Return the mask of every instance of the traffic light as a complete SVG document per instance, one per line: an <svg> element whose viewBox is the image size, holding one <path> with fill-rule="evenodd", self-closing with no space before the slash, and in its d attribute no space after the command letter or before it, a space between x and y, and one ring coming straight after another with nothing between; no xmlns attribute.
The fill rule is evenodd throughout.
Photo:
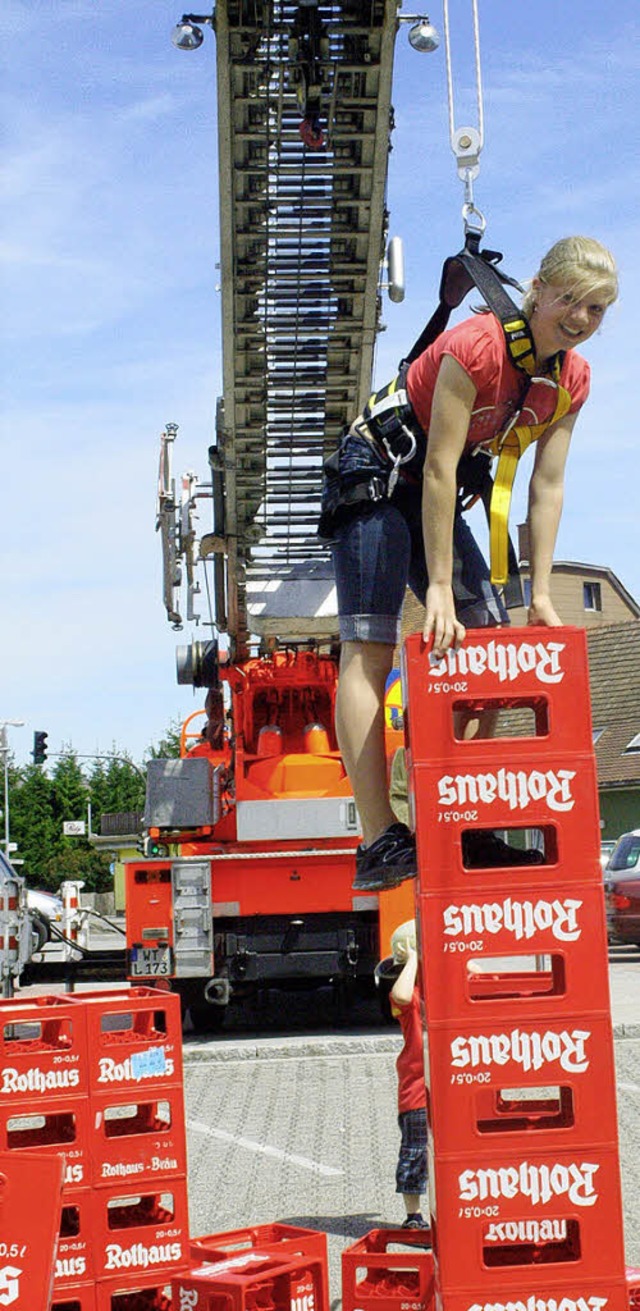
<svg viewBox="0 0 640 1311"><path fill-rule="evenodd" d="M146 844L145 855L151 859L161 859L169 856L169 847L155 838L146 838Z"/></svg>
<svg viewBox="0 0 640 1311"><path fill-rule="evenodd" d="M38 765L43 764L47 757L47 745L48 733L43 731L34 731L33 751L32 752L34 764Z"/></svg>
<svg viewBox="0 0 640 1311"><path fill-rule="evenodd" d="M136 844L138 852L147 859L162 859L169 856L169 847L154 837L145 836L141 835L138 839Z"/></svg>

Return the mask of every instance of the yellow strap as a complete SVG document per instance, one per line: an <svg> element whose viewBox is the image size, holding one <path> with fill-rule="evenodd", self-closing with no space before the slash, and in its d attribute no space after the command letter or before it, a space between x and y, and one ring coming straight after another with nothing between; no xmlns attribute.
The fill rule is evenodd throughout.
<svg viewBox="0 0 640 1311"><path fill-rule="evenodd" d="M518 461L531 443L537 440L552 425L567 414L571 405L571 396L564 387L558 386L555 409L551 418L546 422L534 425L513 426L504 435L500 435L491 443L491 453L499 455L490 504L490 548L491 582L498 587L506 584L509 572L508 557L508 519L513 485Z"/></svg>
<svg viewBox="0 0 640 1311"><path fill-rule="evenodd" d="M376 402L380 401L395 393L397 389L400 375L396 375L390 383L377 392L371 394L363 412L366 420L367 416L367 411L371 411Z"/></svg>

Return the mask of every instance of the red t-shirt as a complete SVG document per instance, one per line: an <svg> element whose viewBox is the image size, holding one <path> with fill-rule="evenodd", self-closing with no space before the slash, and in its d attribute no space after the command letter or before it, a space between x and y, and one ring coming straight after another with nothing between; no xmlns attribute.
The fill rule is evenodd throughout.
<svg viewBox="0 0 640 1311"><path fill-rule="evenodd" d="M467 440L469 446L489 440L502 431L518 409L526 384L523 373L508 359L502 325L491 312L474 315L442 333L410 366L407 378L407 391L415 413L424 432L428 434L434 389L441 361L445 354L453 356L474 383L476 391ZM575 414L581 407L589 394L590 372L588 363L572 349L564 355L560 378L561 385L569 391L572 401L570 412ZM522 417L524 423L539 423L550 417L555 406L555 388L542 381L530 384Z"/></svg>
<svg viewBox="0 0 640 1311"><path fill-rule="evenodd" d="M391 1003L392 1014L399 1020L403 1036L403 1046L396 1062L398 1081L398 1109L399 1113L420 1108L426 1106L426 1091L424 1071L423 1032L421 1012L420 992L415 986L411 1001L407 1004L401 1005L392 998Z"/></svg>

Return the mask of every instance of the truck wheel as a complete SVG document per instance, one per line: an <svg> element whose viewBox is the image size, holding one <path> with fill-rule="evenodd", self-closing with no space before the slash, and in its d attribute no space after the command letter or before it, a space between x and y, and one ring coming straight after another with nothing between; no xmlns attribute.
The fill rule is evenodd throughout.
<svg viewBox="0 0 640 1311"><path fill-rule="evenodd" d="M208 1033L220 1031L224 1026L227 1010L227 1006L214 1005L203 999L196 1002L190 1002L189 1010L193 1027L196 1033Z"/></svg>

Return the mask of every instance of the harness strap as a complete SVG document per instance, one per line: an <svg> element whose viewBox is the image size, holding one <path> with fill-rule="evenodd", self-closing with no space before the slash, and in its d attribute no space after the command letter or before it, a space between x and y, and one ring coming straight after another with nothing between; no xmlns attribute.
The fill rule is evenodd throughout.
<svg viewBox="0 0 640 1311"><path fill-rule="evenodd" d="M513 485L518 462L531 443L537 440L549 427L568 413L571 405L571 396L565 388L558 385L555 408L552 416L547 422L531 425L518 425L516 417L512 425L490 443L486 449L499 456L491 493L489 518L491 582L499 586L506 584L509 574L509 557L508 519Z"/></svg>
<svg viewBox="0 0 640 1311"><path fill-rule="evenodd" d="M447 295L447 284L455 277L451 284L455 289L458 285L455 267L457 263L469 277L471 285L475 285L482 294L492 312L499 320L503 330L507 352L512 363L530 377L534 375L536 362L535 347L528 321L505 290L503 284L505 280L519 289L517 282L502 274L478 252L474 253L466 249L444 263L441 293ZM498 253L488 252L493 255Z"/></svg>
<svg viewBox="0 0 640 1311"><path fill-rule="evenodd" d="M458 307L474 285L480 291L490 309L502 325L507 350L512 363L530 377L535 373L535 349L528 321L505 289L506 284L522 293L522 288L517 281L496 267L502 259L501 252L479 249L480 233L468 232L463 250L445 260L441 277L438 306L409 353L402 362L407 365L413 362L446 328L452 310Z"/></svg>

